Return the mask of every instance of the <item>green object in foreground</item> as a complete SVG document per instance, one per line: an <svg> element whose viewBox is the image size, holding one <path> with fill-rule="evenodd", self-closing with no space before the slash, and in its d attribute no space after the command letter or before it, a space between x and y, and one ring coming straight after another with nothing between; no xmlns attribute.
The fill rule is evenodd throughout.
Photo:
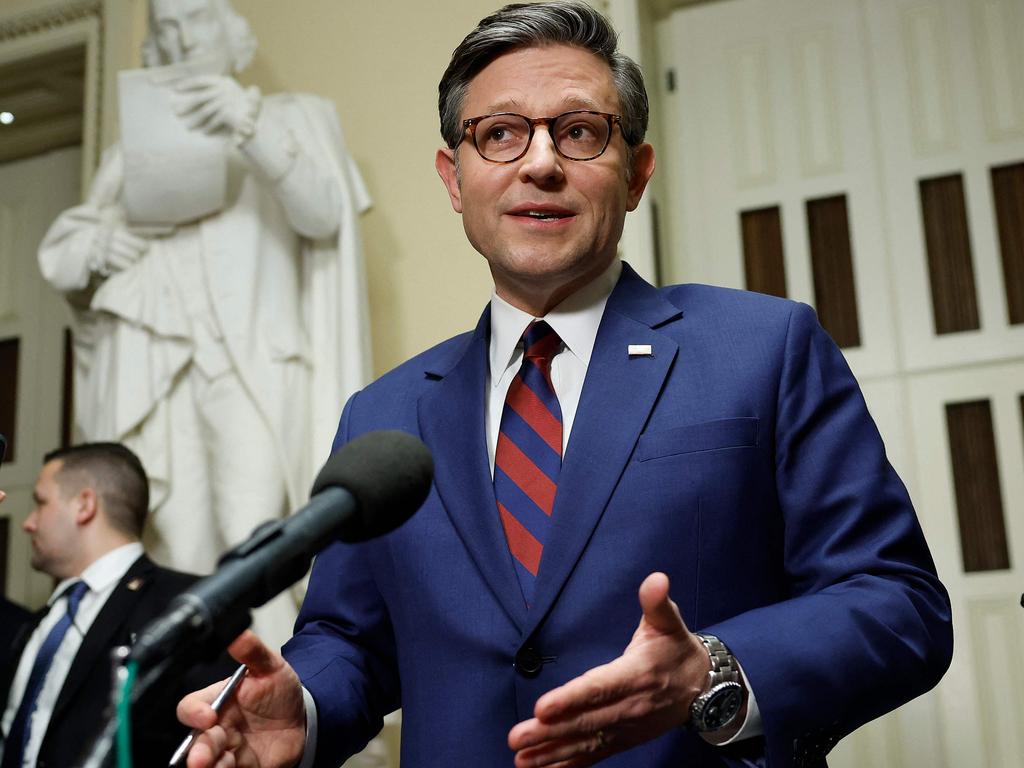
<svg viewBox="0 0 1024 768"><path fill-rule="evenodd" d="M131 729L131 693L138 669L138 663L134 660L127 663L127 673L122 686L117 708L118 721L117 742L117 768L132 768Z"/></svg>

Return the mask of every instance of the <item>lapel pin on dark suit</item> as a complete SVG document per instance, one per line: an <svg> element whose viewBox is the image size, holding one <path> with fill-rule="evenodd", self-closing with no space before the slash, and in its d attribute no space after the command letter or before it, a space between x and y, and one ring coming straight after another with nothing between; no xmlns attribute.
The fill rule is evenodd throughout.
<svg viewBox="0 0 1024 768"><path fill-rule="evenodd" d="M142 577L136 577L127 582L126 587L129 591L135 592L139 590L144 585L145 581Z"/></svg>
<svg viewBox="0 0 1024 768"><path fill-rule="evenodd" d="M628 357L649 357L653 356L652 346L649 344L629 344L627 348Z"/></svg>

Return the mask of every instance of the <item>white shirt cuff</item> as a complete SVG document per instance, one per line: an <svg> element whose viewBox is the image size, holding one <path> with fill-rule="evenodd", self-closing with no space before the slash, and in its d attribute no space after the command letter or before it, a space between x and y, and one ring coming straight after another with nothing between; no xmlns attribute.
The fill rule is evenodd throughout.
<svg viewBox="0 0 1024 768"><path fill-rule="evenodd" d="M297 768L312 768L316 752L318 723L316 705L312 696L307 689L303 686L302 690L306 716L306 735L303 756Z"/></svg>
<svg viewBox="0 0 1024 768"><path fill-rule="evenodd" d="M746 718L740 730L727 740L723 741L714 740L714 733L701 734L704 739L715 746L723 746L758 736L763 735L763 725L755 695L741 664L737 663L739 667L743 682L748 694Z"/></svg>

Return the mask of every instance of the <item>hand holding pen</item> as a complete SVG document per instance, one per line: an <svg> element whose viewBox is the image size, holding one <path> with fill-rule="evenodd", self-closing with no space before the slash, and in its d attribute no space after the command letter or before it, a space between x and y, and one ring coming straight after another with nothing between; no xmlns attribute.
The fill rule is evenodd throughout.
<svg viewBox="0 0 1024 768"><path fill-rule="evenodd" d="M242 663L224 685L211 704L213 711L219 713L226 702L247 672L249 667ZM169 768L174 768L183 765L192 745L197 737L203 732L199 729L194 727L187 737L183 740L170 759Z"/></svg>
<svg viewBox="0 0 1024 768"><path fill-rule="evenodd" d="M189 768L212 768L225 753L232 752L236 768L281 768L298 764L305 747L305 708L301 685L295 672L280 655L266 646L254 633L246 631L228 647L229 654L247 668L246 672L236 671L237 682L219 683L188 695L178 705L177 713L179 721L197 731L183 757Z"/></svg>

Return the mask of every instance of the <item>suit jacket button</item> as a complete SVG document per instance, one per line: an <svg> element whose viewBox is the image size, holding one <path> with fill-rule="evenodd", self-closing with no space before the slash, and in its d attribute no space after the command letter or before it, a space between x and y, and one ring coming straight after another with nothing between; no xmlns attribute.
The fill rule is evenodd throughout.
<svg viewBox="0 0 1024 768"><path fill-rule="evenodd" d="M539 674L543 664L543 658L537 650L530 646L526 646L518 651L514 660L514 667L519 674L526 678L535 678Z"/></svg>

